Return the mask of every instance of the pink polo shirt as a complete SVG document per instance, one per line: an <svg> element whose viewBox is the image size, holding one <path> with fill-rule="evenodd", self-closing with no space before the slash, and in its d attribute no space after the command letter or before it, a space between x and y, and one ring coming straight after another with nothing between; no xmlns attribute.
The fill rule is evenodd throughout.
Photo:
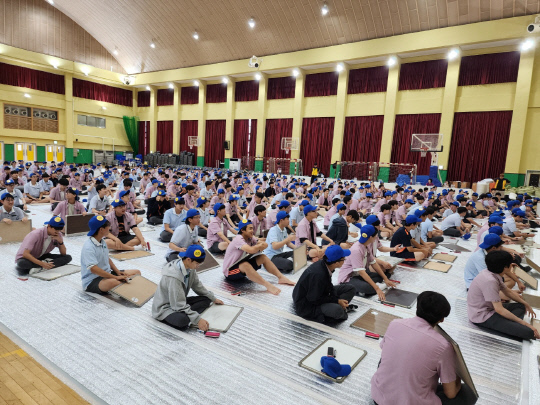
<svg viewBox="0 0 540 405"><path fill-rule="evenodd" d="M307 239L311 242L317 245L316 239L317 235L320 231L316 223L312 220L314 231L314 238L311 237L310 226L310 222L304 217L298 224L296 228L296 235L297 237L295 241L296 247L301 245L300 239Z"/></svg>
<svg viewBox="0 0 540 405"><path fill-rule="evenodd" d="M489 227L489 223L487 222L478 230L477 237L477 247L475 251L479 249L479 245L481 244L483 234L488 231Z"/></svg>
<svg viewBox="0 0 540 405"><path fill-rule="evenodd" d="M66 200L59 202L53 212L54 215L58 215L65 221L66 217L68 214L68 202L69 201ZM84 206L81 202L77 201L75 201L74 206L74 215L83 214L81 213L86 212L86 210Z"/></svg>
<svg viewBox="0 0 540 405"><path fill-rule="evenodd" d="M493 273L486 269L484 269L475 277L470 286L467 296L467 309L469 320L474 323L481 323L485 321L495 314L493 302L501 302L499 291L505 292L508 288L504 283L503 279L500 275Z"/></svg>
<svg viewBox="0 0 540 405"><path fill-rule="evenodd" d="M223 272L225 276L228 276L230 266L234 263L241 258L244 252L241 248L245 245L252 246L256 245L258 242L256 238L252 238L247 241L240 235L236 235L227 248L224 259L223 264Z"/></svg>
<svg viewBox="0 0 540 405"><path fill-rule="evenodd" d="M366 214L367 213L371 212L372 208L372 200L371 200L363 199L365 200L361 200L358 206L358 210L361 211L366 210Z"/></svg>
<svg viewBox="0 0 540 405"><path fill-rule="evenodd" d="M110 229L110 233L117 237L119 233L119 226L118 221L116 217L115 211L113 210L106 215L106 219L110 222L111 226ZM124 217L124 225L126 233L130 233L129 231L132 227L137 226L132 214L125 212Z"/></svg>
<svg viewBox="0 0 540 405"><path fill-rule="evenodd" d="M28 249L33 257L38 258L45 254L49 253L57 247L61 245L55 240L51 240L48 246L42 254L44 244L48 237L47 230L47 226L32 231L24 238L18 250L16 255L15 260L16 261L23 257L24 251ZM61 233L59 237L62 242L63 240Z"/></svg>
<svg viewBox="0 0 540 405"><path fill-rule="evenodd" d="M207 237L207 247L210 248L214 243L223 241L218 235L219 232L223 232L224 236L227 237L227 233L231 228L228 222L225 218L221 219L218 217L213 217L210 221L208 226Z"/></svg>
<svg viewBox="0 0 540 405"><path fill-rule="evenodd" d="M381 405L440 405L441 401L435 394L439 379L443 383L450 383L455 381L457 377L455 370L456 356L453 348L450 343L433 328L430 324L420 317L416 317L408 319L399 319L391 322L383 339L380 344L382 350L380 365L371 380L371 395L374 401Z"/></svg>
<svg viewBox="0 0 540 405"><path fill-rule="evenodd" d="M254 230L254 236L257 237L263 237L263 231L266 230L270 229L270 227L266 220L266 218L263 218L260 222L257 216L253 216L250 220L252 222Z"/></svg>
<svg viewBox="0 0 540 405"><path fill-rule="evenodd" d="M329 209L324 217L323 225L325 226L329 226L330 224L330 220L333 215L336 214L337 210L337 205L334 205Z"/></svg>
<svg viewBox="0 0 540 405"><path fill-rule="evenodd" d="M351 273L354 271L364 270L368 271L369 265L374 264L375 260L373 256L369 247L357 241L350 249L351 253L350 256L346 257L345 261L343 265L339 270L338 279L339 283L344 283L348 282L351 278Z"/></svg>

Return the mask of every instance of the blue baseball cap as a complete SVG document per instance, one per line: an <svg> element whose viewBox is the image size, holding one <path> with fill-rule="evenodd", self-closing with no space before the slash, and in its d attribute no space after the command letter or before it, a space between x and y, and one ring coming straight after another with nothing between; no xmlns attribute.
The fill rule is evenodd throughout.
<svg viewBox="0 0 540 405"><path fill-rule="evenodd" d="M377 234L377 230L374 226L370 225L365 225L361 227L360 232L361 232L359 241L360 243L364 243L371 237Z"/></svg>
<svg viewBox="0 0 540 405"><path fill-rule="evenodd" d="M198 215L200 216L200 212L196 209L192 208L187 211L185 219L192 218Z"/></svg>
<svg viewBox="0 0 540 405"><path fill-rule="evenodd" d="M490 222L492 223L503 224L504 222L501 216L496 214L491 214L488 219L488 223Z"/></svg>
<svg viewBox="0 0 540 405"><path fill-rule="evenodd" d="M495 246L500 243L501 243L501 239L499 235L491 233L490 233L484 237L484 241L478 246L482 249L487 249L491 247Z"/></svg>
<svg viewBox="0 0 540 405"><path fill-rule="evenodd" d="M157 196L166 196L167 194L165 190L160 190L157 192Z"/></svg>
<svg viewBox="0 0 540 405"><path fill-rule="evenodd" d="M325 254L325 255L329 262L334 262L339 260L350 255L351 254L350 250L346 249L342 249L339 245L331 245L326 249Z"/></svg>
<svg viewBox="0 0 540 405"><path fill-rule="evenodd" d="M185 205L185 201L184 198L180 197L176 197L174 200L175 205L176 204L180 204Z"/></svg>
<svg viewBox="0 0 540 405"><path fill-rule="evenodd" d="M90 230L87 234L87 236L93 236L101 226L103 226L107 221L107 220L104 216L100 215L96 215L90 219L88 224Z"/></svg>
<svg viewBox="0 0 540 405"><path fill-rule="evenodd" d="M345 204L341 203L339 205L338 203L337 210L338 211L339 211L347 208Z"/></svg>
<svg viewBox="0 0 540 405"><path fill-rule="evenodd" d="M372 193L366 193L366 198L372 198L373 197Z"/></svg>
<svg viewBox="0 0 540 405"><path fill-rule="evenodd" d="M243 220L239 222L237 230L239 231L240 230L252 224L252 222L248 220L244 219Z"/></svg>
<svg viewBox="0 0 540 405"><path fill-rule="evenodd" d="M461 237L465 240L466 240L470 239L471 235L470 233L467 233L465 234Z"/></svg>
<svg viewBox="0 0 540 405"><path fill-rule="evenodd" d="M123 190L119 193L119 197L121 198L125 196L125 195L129 195L130 193L130 191L128 190ZM159 193L158 191L158 196L160 192L162 192L161 190Z"/></svg>
<svg viewBox="0 0 540 405"><path fill-rule="evenodd" d="M309 201L306 200L302 200L299 204L300 206L304 206L305 208L305 206L309 205Z"/></svg>
<svg viewBox="0 0 540 405"><path fill-rule="evenodd" d="M121 206L127 205L126 204L123 200L119 199L114 200L111 204L114 208Z"/></svg>
<svg viewBox="0 0 540 405"><path fill-rule="evenodd" d="M277 225L280 221L286 218L289 218L289 214L285 211L281 211L277 213L276 217L276 221L273 223Z"/></svg>
<svg viewBox="0 0 540 405"><path fill-rule="evenodd" d="M282 200L277 207L280 208L286 207L290 206L290 203L288 201L284 200Z"/></svg>
<svg viewBox="0 0 540 405"><path fill-rule="evenodd" d="M280 191L283 193L287 193L288 191L288 189L286 188L284 188Z"/></svg>
<svg viewBox="0 0 540 405"><path fill-rule="evenodd" d="M308 193L306 196L306 198L310 199L309 200L313 199L313 194L312 193Z"/></svg>
<svg viewBox="0 0 540 405"><path fill-rule="evenodd" d="M154 179L150 182L153 184L159 183L157 179Z"/></svg>
<svg viewBox="0 0 540 405"><path fill-rule="evenodd" d="M59 216L53 216L46 224L56 229L63 229L65 225L65 223L63 219Z"/></svg>
<svg viewBox="0 0 540 405"><path fill-rule="evenodd" d="M203 205L207 202L209 201L204 197L201 197L197 199L197 207L201 207Z"/></svg>
<svg viewBox="0 0 540 405"><path fill-rule="evenodd" d="M379 219L376 215L372 214L366 218L366 223L367 225L371 225L376 222L380 220Z"/></svg>
<svg viewBox="0 0 540 405"><path fill-rule="evenodd" d="M193 244L188 247L185 252L178 252L178 256L183 258L198 259L204 259L206 255L203 247L197 244Z"/></svg>
<svg viewBox="0 0 540 405"><path fill-rule="evenodd" d="M526 215L524 211L519 208L515 208L511 210L512 214L513 215L523 217L527 216Z"/></svg>
<svg viewBox="0 0 540 405"><path fill-rule="evenodd" d="M493 227L489 228L488 233L496 234L497 235L501 236L503 233L503 228L499 226L491 226Z"/></svg>
<svg viewBox="0 0 540 405"><path fill-rule="evenodd" d="M304 207L304 215L306 215L310 212L315 211L317 210L317 206L309 205L309 204Z"/></svg>
<svg viewBox="0 0 540 405"><path fill-rule="evenodd" d="M223 194L226 192L224 190L220 188L220 189L217 190L217 194Z"/></svg>
<svg viewBox="0 0 540 405"><path fill-rule="evenodd" d="M5 192L1 195L0 200L4 201L2 200L4 200L8 197L10 197L14 199L14 196L8 192Z"/></svg>
<svg viewBox="0 0 540 405"><path fill-rule="evenodd" d="M384 193L385 197L388 196L392 196L392 192L388 191Z"/></svg>
<svg viewBox="0 0 540 405"><path fill-rule="evenodd" d="M451 205L453 205L457 207L458 207L461 205L456 201L452 202Z"/></svg>
<svg viewBox="0 0 540 405"><path fill-rule="evenodd" d="M414 204L414 201L411 199L407 199L403 202L406 203Z"/></svg>
<svg viewBox="0 0 540 405"><path fill-rule="evenodd" d="M419 218L415 215L408 215L406 218L406 222L408 225L416 223L422 222L420 218Z"/></svg>
<svg viewBox="0 0 540 405"><path fill-rule="evenodd" d="M351 365L341 365L334 357L328 356L323 356L320 361L323 372L332 378L336 379L335 378L347 376L351 373Z"/></svg>
<svg viewBox="0 0 540 405"><path fill-rule="evenodd" d="M423 209L418 209L414 212L414 216L419 217L417 218L421 218L421 217L426 211Z"/></svg>
<svg viewBox="0 0 540 405"><path fill-rule="evenodd" d="M448 190L444 189L442 191L442 195L448 195Z"/></svg>

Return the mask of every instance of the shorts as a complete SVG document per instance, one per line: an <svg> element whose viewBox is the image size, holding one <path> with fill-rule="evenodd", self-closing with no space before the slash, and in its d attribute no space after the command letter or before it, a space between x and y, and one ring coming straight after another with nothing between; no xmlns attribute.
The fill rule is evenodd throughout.
<svg viewBox="0 0 540 405"><path fill-rule="evenodd" d="M256 263L256 258L252 258L246 261L243 261L233 266L229 269L229 272L226 278L229 281L238 281L244 279L246 276L244 272L243 274L239 268L239 264L246 262L250 264L255 270L258 270L262 267Z"/></svg>
<svg viewBox="0 0 540 405"><path fill-rule="evenodd" d="M118 239L124 244L125 244L132 240L136 237L134 234L126 234L122 236L118 236Z"/></svg>
<svg viewBox="0 0 540 405"><path fill-rule="evenodd" d="M99 276L95 278L91 281L91 282L87 287L85 291L88 292L97 294L104 295L108 294L108 292L103 292L103 291L99 289L99 282L105 278Z"/></svg>
<svg viewBox="0 0 540 405"><path fill-rule="evenodd" d="M415 255L414 252L411 252L406 249L401 252L392 252L391 255L392 256L404 259L415 259Z"/></svg>
<svg viewBox="0 0 540 405"><path fill-rule="evenodd" d="M221 242L216 242L212 244L212 246L207 250L211 253L216 254L222 254L226 251L224 250L219 249L219 243Z"/></svg>

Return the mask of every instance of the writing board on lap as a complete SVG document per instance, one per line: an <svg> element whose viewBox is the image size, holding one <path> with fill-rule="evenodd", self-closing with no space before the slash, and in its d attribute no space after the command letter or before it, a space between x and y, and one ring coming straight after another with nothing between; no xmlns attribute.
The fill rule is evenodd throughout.
<svg viewBox="0 0 540 405"><path fill-rule="evenodd" d="M540 257L533 252L530 252L526 257L527 264L528 264L534 269L538 272L540 272L540 265L538 265Z"/></svg>
<svg viewBox="0 0 540 405"><path fill-rule="evenodd" d="M519 278L532 289L537 290L538 288L538 280L520 268L515 268L514 272L517 277Z"/></svg>
<svg viewBox="0 0 540 405"><path fill-rule="evenodd" d="M437 253L431 257L434 260L440 260L453 263L457 258L457 256L444 253Z"/></svg>
<svg viewBox="0 0 540 405"><path fill-rule="evenodd" d="M425 269L437 271L441 272L446 273L449 271L452 266L451 264L439 262L437 261L428 261L424 264L423 268Z"/></svg>
<svg viewBox="0 0 540 405"><path fill-rule="evenodd" d="M137 275L131 277L129 283L123 283L112 289L110 293L126 300L134 304L139 307L141 307L153 297L157 289L157 284L156 284L142 276Z"/></svg>
<svg viewBox="0 0 540 405"><path fill-rule="evenodd" d="M530 322L532 326L536 328L536 329L540 329L540 321L539 319L531 318Z"/></svg>
<svg viewBox="0 0 540 405"><path fill-rule="evenodd" d="M0 222L0 244L22 242L26 236L32 231L32 222L33 221L29 220L25 222L19 221L12 221L11 225L4 222Z"/></svg>
<svg viewBox="0 0 540 405"><path fill-rule="evenodd" d="M201 273L217 267L219 267L219 263L217 261L209 251L205 249L205 254L206 254L204 262L196 269L197 273Z"/></svg>
<svg viewBox="0 0 540 405"><path fill-rule="evenodd" d="M122 261L130 260L154 255L154 254L148 251L142 250L136 250L132 251L128 251L115 254L111 254L110 257L117 260Z"/></svg>
<svg viewBox="0 0 540 405"><path fill-rule="evenodd" d="M505 248L514 250L515 251L518 253L523 254L525 253L523 249L520 245L516 244L508 244L503 246L505 247Z"/></svg>
<svg viewBox="0 0 540 405"><path fill-rule="evenodd" d="M367 354L366 351L344 343L333 339L327 339L312 351L299 362L299 366L315 373L334 382L341 383L347 378L347 376L343 377L333 378L321 371L322 367L320 361L322 357L328 355L328 348L331 347L336 350L336 360L342 365L346 364L351 366L351 374L355 368Z"/></svg>
<svg viewBox="0 0 540 405"><path fill-rule="evenodd" d="M522 295L523 300L524 300L530 305L534 308L540 309L540 296L533 295L524 293Z"/></svg>
<svg viewBox="0 0 540 405"><path fill-rule="evenodd" d="M304 244L299 245L301 246L296 247L293 251L293 274L297 273L300 270L304 268L307 264L307 246Z"/></svg>
<svg viewBox="0 0 540 405"><path fill-rule="evenodd" d="M29 276L39 279L47 281L55 280L56 279L65 276L80 272L82 267L76 265L68 264L67 265L56 267L52 269L32 274Z"/></svg>
<svg viewBox="0 0 540 405"><path fill-rule="evenodd" d="M249 260L253 258L255 258L263 254L264 253L260 252L253 254L249 254L245 252L243 252L243 254L241 258L232 264L229 268L234 268L236 265Z"/></svg>
<svg viewBox="0 0 540 405"><path fill-rule="evenodd" d="M387 329L391 321L398 319L402 319L401 317L389 314L385 312L380 311L373 309L369 309L369 310L352 323L350 326L361 330L374 333L380 335L381 337L385 335Z"/></svg>
<svg viewBox="0 0 540 405"><path fill-rule="evenodd" d="M209 330L212 331L223 333L227 332L243 310L243 307L227 305L218 305L214 304L201 313L201 318L205 320L209 323ZM198 326L193 324L192 327L196 328Z"/></svg>
<svg viewBox="0 0 540 405"><path fill-rule="evenodd" d="M65 235L67 236L86 235L89 230L88 224L90 220L95 215L92 213L88 213L85 215L80 214L76 215L67 215L65 222Z"/></svg>
<svg viewBox="0 0 540 405"><path fill-rule="evenodd" d="M452 346L456 354L457 361L456 362L456 373L463 381L473 392L477 399L479 395L476 389L474 382L466 364L465 360L460 349L458 344L439 326L437 325L434 329L449 342Z"/></svg>
<svg viewBox="0 0 540 405"><path fill-rule="evenodd" d="M323 208L321 208L317 211L320 217L321 216L323 217L327 214L327 210Z"/></svg>
<svg viewBox="0 0 540 405"><path fill-rule="evenodd" d="M389 288L385 293L385 301L382 303L399 306L407 308L411 308L415 302L419 294L407 291L394 288Z"/></svg>
<svg viewBox="0 0 540 405"><path fill-rule="evenodd" d="M458 252L471 252L470 250L461 246L456 244L446 243L444 244L440 244L440 246L442 246L450 250L452 250Z"/></svg>

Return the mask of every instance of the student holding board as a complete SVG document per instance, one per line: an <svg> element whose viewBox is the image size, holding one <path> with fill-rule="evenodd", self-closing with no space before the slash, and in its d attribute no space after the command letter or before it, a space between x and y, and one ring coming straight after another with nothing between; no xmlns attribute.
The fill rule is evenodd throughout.
<svg viewBox="0 0 540 405"><path fill-rule="evenodd" d="M461 379L456 373L456 354L451 344L433 328L449 315L451 308L449 303L443 295L429 290L418 295L416 317L407 319L399 319L391 322L380 344L382 351L379 366L371 381L371 396L377 405L425 405L445 404L473 405L477 399L470 387L461 384ZM396 386L396 381L400 382L400 386Z"/></svg>
<svg viewBox="0 0 540 405"><path fill-rule="evenodd" d="M163 267L161 280L153 300L152 317L177 329L182 329L194 324L202 331L208 331L210 324L199 315L212 304L223 305L222 301L216 298L213 293L207 290L199 280L196 269L205 259L205 252L203 247L199 245L190 245L185 252L178 252L179 258L168 263ZM194 291L198 295L187 297L190 290Z"/></svg>

